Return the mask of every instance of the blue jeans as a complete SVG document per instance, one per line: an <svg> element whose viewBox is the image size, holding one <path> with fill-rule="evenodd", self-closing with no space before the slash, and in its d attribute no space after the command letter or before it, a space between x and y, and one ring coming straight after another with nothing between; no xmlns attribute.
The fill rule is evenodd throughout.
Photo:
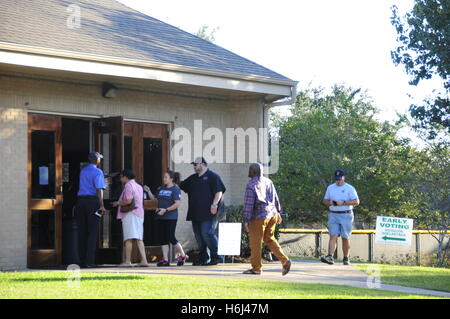
<svg viewBox="0 0 450 319"><path fill-rule="evenodd" d="M196 239L199 246L200 254L200 263L207 263L211 261L219 260L223 259L218 255L218 240L216 235L216 231L218 224L217 219L209 221L192 221L193 231Z"/></svg>

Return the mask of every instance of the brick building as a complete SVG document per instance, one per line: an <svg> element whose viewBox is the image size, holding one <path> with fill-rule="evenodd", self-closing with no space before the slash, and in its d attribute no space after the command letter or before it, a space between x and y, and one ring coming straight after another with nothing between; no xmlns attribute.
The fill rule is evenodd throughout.
<svg viewBox="0 0 450 319"><path fill-rule="evenodd" d="M181 126L193 131L194 120L202 120L203 129L214 126L225 132L225 128L259 128L267 126L267 111L274 102L289 98L294 94L296 82L213 44L111 0L78 1L36 0L0 1L0 161L2 168L0 175L0 270L63 265L73 242L71 223L80 167L85 164L88 151L97 150L105 155L103 169L107 175L128 166L137 173L137 180L155 189L160 182L162 173L168 168L178 170L184 178L193 173L191 165L174 163L170 155L172 141L169 133ZM98 243L98 263L116 263L120 258L121 250L120 227L112 210L102 220ZM246 182L247 164L227 164L211 163L210 168L221 175L228 189L224 200L229 204L241 204L243 188ZM190 224L185 221L187 198L184 194L177 236L187 248L196 248ZM151 214L146 214L145 244L152 247ZM115 179L111 177L107 181L110 186L105 195L107 201L113 200ZM147 200L146 207L150 211L156 204Z"/></svg>

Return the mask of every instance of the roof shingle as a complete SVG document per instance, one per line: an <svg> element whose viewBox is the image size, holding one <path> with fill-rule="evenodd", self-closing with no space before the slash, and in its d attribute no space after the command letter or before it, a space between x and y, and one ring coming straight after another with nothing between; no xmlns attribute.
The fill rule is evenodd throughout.
<svg viewBox="0 0 450 319"><path fill-rule="evenodd" d="M239 73L245 75L253 75L283 80L289 79L260 65L218 46L156 19L134 10L117 1L111 0L0 0L0 41L18 44L90 54L94 54L159 63L178 65L222 72ZM67 28L67 21L71 13L68 10L68 5L78 5L81 9L81 28Z"/></svg>

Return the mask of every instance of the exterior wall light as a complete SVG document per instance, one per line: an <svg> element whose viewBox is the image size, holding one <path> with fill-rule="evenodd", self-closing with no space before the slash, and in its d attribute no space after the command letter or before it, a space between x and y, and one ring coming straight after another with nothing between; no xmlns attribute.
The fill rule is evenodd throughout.
<svg viewBox="0 0 450 319"><path fill-rule="evenodd" d="M116 95L118 88L111 83L107 82L104 82L102 86L102 96L105 98L112 98L116 97Z"/></svg>

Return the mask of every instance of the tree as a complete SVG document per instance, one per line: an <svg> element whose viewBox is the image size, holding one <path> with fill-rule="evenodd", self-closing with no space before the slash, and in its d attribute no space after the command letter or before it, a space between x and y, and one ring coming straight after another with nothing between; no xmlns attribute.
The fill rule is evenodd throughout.
<svg viewBox="0 0 450 319"><path fill-rule="evenodd" d="M435 76L442 78L443 88L431 93L435 96L424 100L422 105L410 105L410 114L416 121L415 128L427 130L429 139L434 139L440 130L450 134L450 21L450 0L415 0L413 8L403 18L399 16L397 7L393 5L391 21L397 32L399 45L391 54L393 61L396 65L402 64L411 78L410 84L415 86L422 80L430 79Z"/></svg>
<svg viewBox="0 0 450 319"><path fill-rule="evenodd" d="M370 100L360 89L355 90L341 86L335 86L327 96L322 89L310 89L299 92L296 103L292 109L292 116L275 118L273 125L279 129L280 155L280 168L272 177L277 187L284 210L289 216L289 222L299 224L325 223L326 219L326 209L322 202L326 187L333 182L334 169L342 168L347 172L347 181L355 186L361 199L361 204L355 211L358 218L365 226L373 225L375 215L401 215L405 216L414 212L414 204L409 199L409 190L407 186L416 170L413 161L416 151L408 145L409 141L397 138L397 132L404 124L404 117L394 124L376 120L377 109L371 104Z"/></svg>
<svg viewBox="0 0 450 319"><path fill-rule="evenodd" d="M448 233L450 230L450 148L448 145L432 143L423 151L420 163L420 168L417 172L417 179L411 184L412 192L415 198L410 198L420 204L420 208L414 215L416 222L416 227L424 228L430 231L437 230L438 234L430 234L437 240L438 244L436 255L436 266L442 267L449 266L448 261L448 254L450 246L450 237Z"/></svg>
<svg viewBox="0 0 450 319"><path fill-rule="evenodd" d="M214 43L216 39L215 40L215 35L216 33L219 29L219 27L216 27L209 31L210 26L206 25L202 25L204 26L200 27L196 34L196 36L197 36L207 41Z"/></svg>

